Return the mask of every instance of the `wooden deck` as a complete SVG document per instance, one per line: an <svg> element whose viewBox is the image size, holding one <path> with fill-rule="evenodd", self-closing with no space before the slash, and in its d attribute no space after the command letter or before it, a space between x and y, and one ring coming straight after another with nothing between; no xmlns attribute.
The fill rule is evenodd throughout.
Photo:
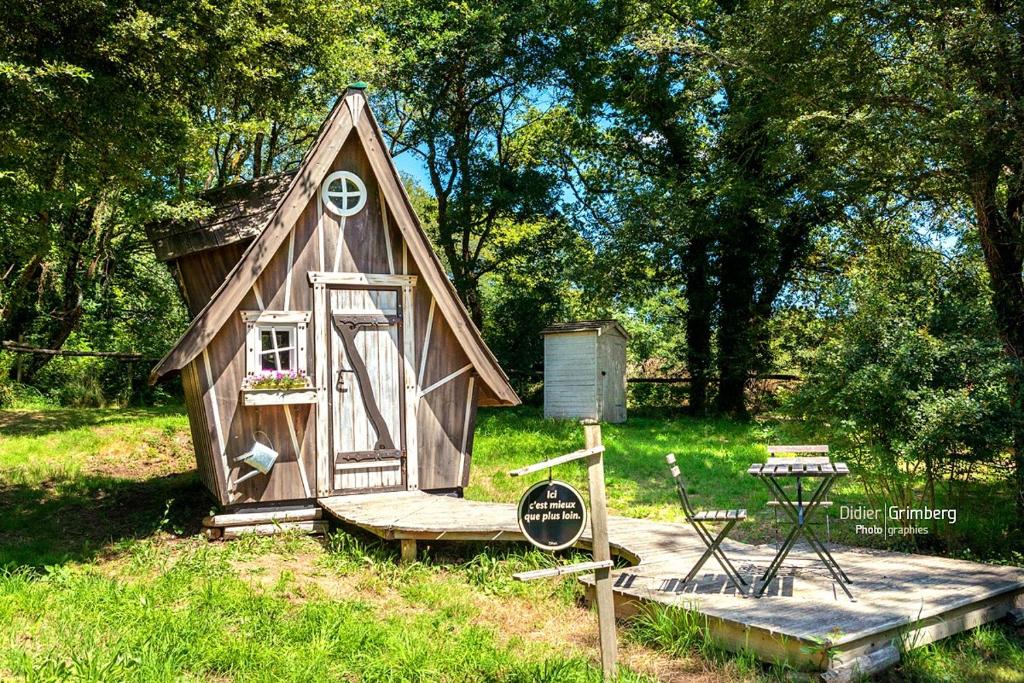
<svg viewBox="0 0 1024 683"><path fill-rule="evenodd" d="M626 617L645 601L685 606L705 614L711 631L726 647L751 649L767 662L787 661L798 668L821 671L841 669L868 656L895 652L893 644L916 647L1007 615L1012 609L1024 607L1024 570L928 556L840 547L833 554L853 581L851 588L857 600L852 603L833 583L825 568L798 544L775 580L761 599L738 597L714 559L709 560L698 582L683 587L679 583L705 548L688 525L612 516L608 524L613 552L636 566L614 571L616 612ZM416 492L404 492L325 498L318 503L338 520L364 529L386 539L469 541L522 541L513 505L471 501ZM746 579L764 571L774 554L774 547L725 541L726 553ZM579 544L585 548L589 542L586 534ZM589 585L592 575L580 579Z"/></svg>

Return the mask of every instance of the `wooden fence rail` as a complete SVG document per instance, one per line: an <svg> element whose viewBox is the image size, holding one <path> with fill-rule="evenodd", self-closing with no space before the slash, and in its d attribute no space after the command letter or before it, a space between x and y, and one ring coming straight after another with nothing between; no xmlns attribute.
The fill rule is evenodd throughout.
<svg viewBox="0 0 1024 683"><path fill-rule="evenodd" d="M119 352L95 351L81 351L58 349L48 349L33 347L11 341L2 341L0 345L3 349L15 353L21 353L41 355L78 357L99 357L110 358L130 362L156 362L158 358L147 357L140 354Z"/></svg>

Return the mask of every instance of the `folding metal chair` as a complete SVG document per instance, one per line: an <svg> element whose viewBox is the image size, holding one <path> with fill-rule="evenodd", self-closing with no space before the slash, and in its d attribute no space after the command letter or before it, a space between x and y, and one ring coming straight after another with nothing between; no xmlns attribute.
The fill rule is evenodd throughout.
<svg viewBox="0 0 1024 683"><path fill-rule="evenodd" d="M683 581L684 585L692 580L709 558L713 555L722 567L729 579L741 595L747 597L744 587L748 585L725 555L720 545L737 522L746 519L746 509L724 510L695 510L690 503L686 490L686 486L676 462L674 454L667 454L666 459L675 482L686 519L694 528L707 549L693 567ZM707 523L724 522L724 526L715 536L708 527Z"/></svg>

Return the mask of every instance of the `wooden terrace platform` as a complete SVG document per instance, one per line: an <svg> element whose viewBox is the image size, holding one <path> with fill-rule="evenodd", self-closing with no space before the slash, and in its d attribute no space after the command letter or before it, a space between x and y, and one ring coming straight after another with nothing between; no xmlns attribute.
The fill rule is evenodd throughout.
<svg viewBox="0 0 1024 683"><path fill-rule="evenodd" d="M764 662L787 662L802 670L829 671L832 678L844 678L851 668L896 663L899 647L917 647L1004 616L1024 606L1024 569L894 552L836 547L832 552L853 581L854 603L838 590L817 558L798 545L761 599L739 597L714 559L709 560L698 582L681 587L680 582L705 548L689 525L613 516L608 519L612 552L635 565L613 572L617 616L624 617L636 611L639 604L648 601L689 607L706 615L711 633L727 648L753 650ZM488 503L416 492L400 492L325 498L318 503L337 519L385 538L403 541L403 558L416 551L414 541L522 541L513 504ZM726 541L722 547L745 579L762 573L774 555L774 547ZM586 534L579 545L587 548L589 540ZM580 579L590 585L592 574Z"/></svg>

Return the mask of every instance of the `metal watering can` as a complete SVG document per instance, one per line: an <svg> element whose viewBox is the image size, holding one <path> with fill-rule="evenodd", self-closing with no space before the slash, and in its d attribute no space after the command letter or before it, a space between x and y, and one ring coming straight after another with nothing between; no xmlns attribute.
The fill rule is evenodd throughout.
<svg viewBox="0 0 1024 683"><path fill-rule="evenodd" d="M257 441L254 434L254 441L252 446L249 451L236 458L236 462L242 462L253 468L253 471L249 472L235 480L235 486L242 482L259 474L266 474L270 472L279 456L278 452L269 446ZM259 432L257 434L262 434L269 440L265 433Z"/></svg>

